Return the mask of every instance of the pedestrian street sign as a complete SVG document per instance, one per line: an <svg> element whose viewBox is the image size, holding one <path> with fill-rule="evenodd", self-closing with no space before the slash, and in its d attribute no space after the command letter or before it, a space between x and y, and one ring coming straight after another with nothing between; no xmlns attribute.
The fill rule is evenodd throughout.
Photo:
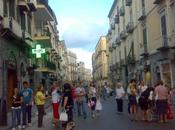
<svg viewBox="0 0 175 130"><path fill-rule="evenodd" d="M35 49L32 49L32 54L36 54L36 58L41 58L41 54L45 53L45 49L41 48L41 45L37 44Z"/></svg>

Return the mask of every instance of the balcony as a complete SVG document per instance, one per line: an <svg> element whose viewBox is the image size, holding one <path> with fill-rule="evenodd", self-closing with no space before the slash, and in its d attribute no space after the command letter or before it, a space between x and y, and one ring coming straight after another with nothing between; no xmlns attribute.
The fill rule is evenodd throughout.
<svg viewBox="0 0 175 130"><path fill-rule="evenodd" d="M111 29L114 30L115 30L115 24L111 24Z"/></svg>
<svg viewBox="0 0 175 130"><path fill-rule="evenodd" d="M127 36L127 34L125 30L123 30L120 34L120 38L123 40L125 40Z"/></svg>
<svg viewBox="0 0 175 130"><path fill-rule="evenodd" d="M133 22L129 22L126 27L127 34L128 33L132 33L134 30L134 23Z"/></svg>
<svg viewBox="0 0 175 130"><path fill-rule="evenodd" d="M27 0L27 3L30 10L32 12L37 10L37 4L36 0Z"/></svg>
<svg viewBox="0 0 175 130"><path fill-rule="evenodd" d="M125 14L125 9L123 5L120 9L120 16L124 16Z"/></svg>
<svg viewBox="0 0 175 130"><path fill-rule="evenodd" d="M108 31L109 36L110 35L112 34L112 30L110 28Z"/></svg>
<svg viewBox="0 0 175 130"><path fill-rule="evenodd" d="M22 39L22 32L21 27L15 19L11 17L4 17L2 23L2 28L3 30L7 30L8 31L7 34L9 37L17 38L18 39Z"/></svg>
<svg viewBox="0 0 175 130"><path fill-rule="evenodd" d="M113 49L110 45L109 50L111 53L113 50Z"/></svg>
<svg viewBox="0 0 175 130"><path fill-rule="evenodd" d="M132 2L132 0L126 0L126 6L131 6Z"/></svg>
<svg viewBox="0 0 175 130"><path fill-rule="evenodd" d="M26 42L28 46L32 47L33 45L33 40L31 36L31 34L26 31L25 31L23 32L22 33L22 39Z"/></svg>
<svg viewBox="0 0 175 130"><path fill-rule="evenodd" d="M126 66L126 63L124 59L121 59L120 64L121 68L123 66Z"/></svg>
<svg viewBox="0 0 175 130"><path fill-rule="evenodd" d="M46 47L50 48L51 46L51 40L50 35L51 35L49 30L48 25L44 25L46 26L43 28L36 28L36 32L33 38L33 40L37 41L38 42L44 46L45 47Z"/></svg>
<svg viewBox="0 0 175 130"><path fill-rule="evenodd" d="M170 48L171 47L167 44L169 44L169 40L167 36L164 36L159 39L157 44L161 45L156 49L159 51L168 51Z"/></svg>
<svg viewBox="0 0 175 130"><path fill-rule="evenodd" d="M20 10L28 12L30 10L27 3L27 0L18 0L18 5L20 9Z"/></svg>
<svg viewBox="0 0 175 130"><path fill-rule="evenodd" d="M144 8L140 10L138 14L138 20L141 21L145 19L146 17L146 15L145 8Z"/></svg>
<svg viewBox="0 0 175 130"><path fill-rule="evenodd" d="M34 14L34 15L36 22L47 21L55 21L55 18L54 13L50 7L47 3L48 2L41 2L42 1L40 0L40 2L38 2L37 5L37 10ZM45 0L42 0L43 1Z"/></svg>
<svg viewBox="0 0 175 130"><path fill-rule="evenodd" d="M134 64L136 63L135 56L133 56L129 55L127 58L127 64L135 65Z"/></svg>
<svg viewBox="0 0 175 130"><path fill-rule="evenodd" d="M115 19L115 23L118 24L119 24L119 15L116 15L114 21Z"/></svg>
<svg viewBox="0 0 175 130"><path fill-rule="evenodd" d="M154 0L153 4L159 4L163 1L165 0Z"/></svg>
<svg viewBox="0 0 175 130"><path fill-rule="evenodd" d="M55 63L48 61L47 61L45 65L45 67L49 69L50 70L54 70L52 71L56 70L56 66Z"/></svg>
<svg viewBox="0 0 175 130"><path fill-rule="evenodd" d="M140 56L144 57L148 57L149 55L147 47L147 45L143 45L145 46L141 49L142 51L140 55Z"/></svg>
<svg viewBox="0 0 175 130"><path fill-rule="evenodd" d="M116 41L116 45L118 45L122 42L121 41L120 37L117 37L115 43Z"/></svg>
<svg viewBox="0 0 175 130"><path fill-rule="evenodd" d="M117 46L115 42L113 42L112 45L113 48L115 49Z"/></svg>

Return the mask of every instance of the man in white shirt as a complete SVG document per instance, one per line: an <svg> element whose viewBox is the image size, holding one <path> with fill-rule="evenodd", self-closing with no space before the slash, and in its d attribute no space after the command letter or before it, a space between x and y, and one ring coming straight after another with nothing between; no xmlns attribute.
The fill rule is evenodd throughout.
<svg viewBox="0 0 175 130"><path fill-rule="evenodd" d="M123 111L123 97L125 96L125 92L123 87L122 87L121 83L118 83L115 90L116 91L116 95L117 109L118 113L122 113Z"/></svg>
<svg viewBox="0 0 175 130"><path fill-rule="evenodd" d="M85 120L87 116L85 107L86 97L85 99L86 93L84 88L81 83L80 86L76 88L76 95L77 95L76 99L78 114L78 116L81 116L83 112L83 116Z"/></svg>

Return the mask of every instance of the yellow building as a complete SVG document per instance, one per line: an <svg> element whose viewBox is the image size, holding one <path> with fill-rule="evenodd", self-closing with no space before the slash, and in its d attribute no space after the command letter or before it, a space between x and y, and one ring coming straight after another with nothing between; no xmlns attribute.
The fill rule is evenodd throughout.
<svg viewBox="0 0 175 130"><path fill-rule="evenodd" d="M103 85L104 85L105 81L106 83L108 79L107 80L108 76L108 71L107 56L107 45L106 38L107 37L104 36L100 37L100 38L96 46L95 51L95 52L92 57L93 73L93 79L96 83L96 84L100 86Z"/></svg>
<svg viewBox="0 0 175 130"><path fill-rule="evenodd" d="M112 81L115 82L119 81L123 81L126 86L130 79L134 78L138 80L145 80L147 84L153 85L156 81L161 79L167 84L173 87L173 81L174 67L174 58L175 28L175 22L174 13L175 9L174 4L174 0L138 0L114 0L114 2L108 16L110 23L110 28L108 34L109 43L110 43L109 49L110 53L109 52L110 75L112 75Z"/></svg>

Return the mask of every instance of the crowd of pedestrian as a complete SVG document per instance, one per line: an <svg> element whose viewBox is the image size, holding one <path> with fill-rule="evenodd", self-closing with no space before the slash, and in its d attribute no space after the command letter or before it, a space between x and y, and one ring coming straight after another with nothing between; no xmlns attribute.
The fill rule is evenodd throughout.
<svg viewBox="0 0 175 130"><path fill-rule="evenodd" d="M161 81L158 82L155 86L151 86L147 85L142 81L140 82L136 82L136 80L132 79L129 84L129 85L126 90L125 92L125 90L121 83L116 84L116 90L115 88L116 95L117 109L117 113L120 114L123 112L123 99L127 97L128 101L128 109L129 117L131 121L139 121L139 120L147 122L153 121L157 121L161 123L165 123L173 119L173 98L175 95L175 90L173 89L172 89Z"/></svg>
<svg viewBox="0 0 175 130"><path fill-rule="evenodd" d="M175 89L172 89L161 81L160 81L154 86L150 86L144 83L143 81L137 82L133 78L130 82L127 88L123 86L123 84L119 82L115 85L115 89L105 82L103 86L97 86L93 83L85 85L81 82L76 84L66 83L59 87L54 81L49 90L45 91L44 86L40 83L36 88L36 90L32 90L28 82L23 82L23 88L20 92L18 88L14 88L12 99L12 108L11 106L12 114L12 130L15 130L17 126L19 129L33 126L31 121L32 117L32 106L35 105L38 111L38 128L43 128L43 120L45 113L45 106L46 100L50 100L52 102L53 116L52 123L57 130L61 126L67 130L71 130L75 127L74 116L85 119L88 117L88 109L90 112L90 114L93 119L99 116L102 109L101 99L106 100L113 95L114 91L117 105L117 114L123 114L124 99L128 99L128 109L129 117L131 121L136 121L140 120L148 122L149 121L167 122L173 118L173 99L175 95ZM64 112L64 121L60 119ZM22 113L22 118L20 117Z"/></svg>
<svg viewBox="0 0 175 130"><path fill-rule="evenodd" d="M86 119L88 115L88 107L91 112L92 119L99 115L100 111L102 108L99 91L98 92L98 87L94 84L86 85L86 86L82 83L74 84L66 83L61 86L58 86L54 81L50 87L50 88L51 89L46 91L43 85L44 84L39 84L34 91L33 89L32 91L31 87L27 81L23 82L23 88L21 91L16 87L15 86L12 98L12 130L15 130L18 126L18 129L24 129L28 127L32 126L32 106L35 105L37 109L38 123L38 128L44 128L43 121L44 115L46 114L45 110L45 106L46 100L50 100L52 102L53 116L52 123L56 129L61 125L67 130L72 130L75 125L74 118L74 113L79 118L84 117L82 118ZM62 121L61 122L60 117L63 112L67 114L67 118L66 121ZM22 123L21 121L22 118Z"/></svg>

